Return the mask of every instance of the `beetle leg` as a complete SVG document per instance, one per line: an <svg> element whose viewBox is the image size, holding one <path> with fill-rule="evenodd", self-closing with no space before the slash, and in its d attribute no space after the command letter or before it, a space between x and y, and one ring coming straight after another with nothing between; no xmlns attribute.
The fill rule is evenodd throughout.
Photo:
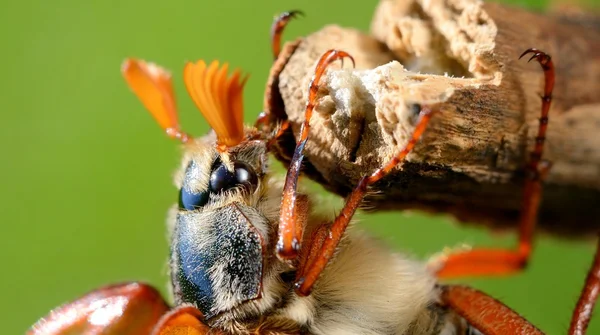
<svg viewBox="0 0 600 335"><path fill-rule="evenodd" d="M597 247L595 256L593 262L586 279L584 287L573 314L568 335L581 335L585 334L587 328L597 299L600 292L600 242L599 240Z"/></svg>
<svg viewBox="0 0 600 335"><path fill-rule="evenodd" d="M281 48L281 37L285 28L290 20L299 16L304 16L304 12L297 10L290 10L292 11L282 13L274 19L274 21L271 27L271 44L274 60L276 60L279 55Z"/></svg>
<svg viewBox="0 0 600 335"><path fill-rule="evenodd" d="M156 289L146 284L135 282L105 287L91 292L72 302L56 308L45 317L41 319L28 331L27 335L47 335L86 334L92 335L97 334L109 335L115 334L147 335L169 308Z"/></svg>
<svg viewBox="0 0 600 335"><path fill-rule="evenodd" d="M207 334L216 335L223 334L216 330L212 330L207 325L203 323L203 314L196 308L192 306L179 306L163 316L152 332L152 335L177 335L181 334L194 335L203 335Z"/></svg>
<svg viewBox="0 0 600 335"><path fill-rule="evenodd" d="M545 80L544 95L541 97L542 101L541 116L539 120L538 132L535 141L535 145L526 168L527 175L524 188L519 227L519 242L516 250L494 249L478 249L452 254L448 256L438 274L439 277L444 278L460 276L487 275L503 275L517 272L525 268L533 247L533 239L542 192L542 182L551 168L550 162L542 160L543 150L548 122L548 118L555 78L554 66L550 56L536 49L528 49L520 57L533 53L529 61L536 59L544 71Z"/></svg>
<svg viewBox="0 0 600 335"><path fill-rule="evenodd" d="M303 278L307 270L310 266L317 258L321 248L325 240L329 230L330 226L329 224L321 224L312 232L309 240L310 244L309 248L304 248L300 251L299 260L298 270L296 276L296 282Z"/></svg>
<svg viewBox="0 0 600 335"><path fill-rule="evenodd" d="M309 261L307 266L303 271L302 277L296 283L296 290L298 294L304 296L310 294L313 285L321 273L332 256L346 229L355 212L360 205L367 191L367 187L378 181L386 175L400 163L413 148L425 130L428 123L434 113L428 108L423 108L420 113L418 121L412 136L402 151L386 164L369 175L362 178L346 200L344 207L332 223L320 247L313 260Z"/></svg>
<svg viewBox="0 0 600 335"><path fill-rule="evenodd" d="M277 256L282 259L294 259L297 255L300 248L300 238L297 234L295 215L297 182L299 177L301 164L303 159L303 151L307 141L310 127L309 123L315 106L319 87L318 83L330 63L348 56L354 64L354 58L344 51L330 50L323 54L317 64L314 75L310 83L309 88L308 100L305 113L305 119L300 130L300 138L297 143L291 163L286 176L283 192L280 214L280 220L278 234L279 236L277 244Z"/></svg>
<svg viewBox="0 0 600 335"><path fill-rule="evenodd" d="M271 27L271 43L272 53L275 61L277 59L281 50L281 37L285 28L291 19L295 18L299 16L304 16L304 12L297 10L292 10L290 11L281 13L280 15L275 17L274 21ZM272 121L270 113L263 111L259 115L255 123L255 126L260 129L262 126L266 126Z"/></svg>
<svg viewBox="0 0 600 335"><path fill-rule="evenodd" d="M448 286L443 286L441 296L443 304L450 307L470 324L486 335L520 334L535 335L543 335L544 333L530 323L524 318L501 302L480 291L470 287L457 285L450 285Z"/></svg>
<svg viewBox="0 0 600 335"><path fill-rule="evenodd" d="M272 148L275 143L286 131L290 127L290 123L289 120L284 120L273 134L267 141L267 148Z"/></svg>

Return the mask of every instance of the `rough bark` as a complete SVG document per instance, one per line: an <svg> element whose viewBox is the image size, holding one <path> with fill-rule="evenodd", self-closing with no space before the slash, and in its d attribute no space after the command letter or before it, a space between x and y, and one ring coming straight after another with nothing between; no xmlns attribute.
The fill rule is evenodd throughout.
<svg viewBox="0 0 600 335"><path fill-rule="evenodd" d="M556 66L556 81L544 158L554 163L545 185L540 220L543 227L561 234L582 235L600 227L600 19L587 16L554 16L529 13L520 9L472 0L383 0L377 8L369 35L351 29L331 26L286 46L273 68L265 101L266 107L278 120L289 119L293 128L279 143L278 158L288 163L294 148L294 135L298 135L304 116L309 83L318 58L328 49L342 49L354 55L357 69L333 65L320 83L318 105L311 121L311 131L305 152L305 172L330 190L345 196L362 176L382 165L403 147L412 131L419 106L428 105L438 111L421 141L400 167L373 187L374 192L366 198L370 209L397 209L416 208L451 213L461 221L491 224L495 226L516 225L520 206L525 164L535 140L541 105L544 75L540 65L517 59L524 50L535 47L551 55Z"/></svg>

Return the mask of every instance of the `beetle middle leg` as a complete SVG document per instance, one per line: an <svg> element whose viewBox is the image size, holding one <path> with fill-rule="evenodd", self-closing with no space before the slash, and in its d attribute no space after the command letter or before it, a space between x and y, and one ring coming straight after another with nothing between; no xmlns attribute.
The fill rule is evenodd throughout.
<svg viewBox="0 0 600 335"><path fill-rule="evenodd" d="M519 242L517 248L512 250L498 249L487 249L479 248L464 252L449 254L437 276L444 278L461 276L486 275L503 275L518 272L525 268L529 259L533 246L533 241L542 191L542 183L551 167L550 162L542 160L543 150L548 122L548 115L552 98L552 93L555 79L554 66L550 56L543 52L533 48L525 51L520 57L533 53L529 61L534 59L538 61L544 71L545 79L544 95L541 97L542 105L535 145L526 168L527 175L524 188L519 227Z"/></svg>
<svg viewBox="0 0 600 335"><path fill-rule="evenodd" d="M484 293L466 286L450 285L442 287L441 301L450 307L471 324L487 335L506 334L512 333L543 334L537 328L508 307ZM573 312L568 333L570 335L582 335L586 334L596 301L600 293L600 239L597 244L595 256L585 282L581 295Z"/></svg>
<svg viewBox="0 0 600 335"><path fill-rule="evenodd" d="M538 335L545 334L517 313L499 301L480 291L470 287L457 285L442 286L441 300L443 304L449 306L468 322L484 334L489 335L517 334Z"/></svg>

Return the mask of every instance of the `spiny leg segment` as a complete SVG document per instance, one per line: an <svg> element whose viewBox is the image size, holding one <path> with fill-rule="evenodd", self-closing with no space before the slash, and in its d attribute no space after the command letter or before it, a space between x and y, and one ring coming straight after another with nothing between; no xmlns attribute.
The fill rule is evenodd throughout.
<svg viewBox="0 0 600 335"><path fill-rule="evenodd" d="M300 242L301 236L299 236L295 215L297 182L299 177L303 156L304 147L306 144L310 127L309 123L315 106L319 86L318 84L326 69L332 62L347 57L351 59L354 65L354 58L344 51L330 50L323 54L317 64L314 75L309 86L309 94L305 114L305 119L301 127L300 133L300 138L297 143L295 151L287 173L283 190L283 194L280 213L277 248L276 252L279 258L284 259L294 259L297 255L300 248Z"/></svg>
<svg viewBox="0 0 600 335"><path fill-rule="evenodd" d="M548 123L548 115L552 99L552 92L554 87L555 75L554 66L550 56L543 52L533 48L525 51L520 58L528 54L533 54L529 61L536 59L544 71L545 79L544 94L541 98L542 102L541 115L534 148L530 155L529 161L526 167L527 175L524 190L519 226L519 242L516 250L494 249L476 249L449 255L438 273L438 277L445 278L463 276L492 275L504 275L520 271L526 266L532 250L534 234L542 192L542 183L551 168L550 162L542 160L544 145Z"/></svg>

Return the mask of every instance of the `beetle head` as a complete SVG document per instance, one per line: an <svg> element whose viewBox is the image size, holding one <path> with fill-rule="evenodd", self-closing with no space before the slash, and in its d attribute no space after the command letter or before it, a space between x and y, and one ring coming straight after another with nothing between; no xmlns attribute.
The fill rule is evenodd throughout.
<svg viewBox="0 0 600 335"><path fill-rule="evenodd" d="M170 220L171 246L171 277L176 304L192 304L199 308L207 319L239 307L257 311L275 303L276 299L274 291L282 291L283 284L277 275L285 265L277 261L268 250L272 251L281 196L281 187L274 187L267 170L267 145L256 128L243 127L242 90L245 80L240 78L239 70L227 77L227 64L220 67L215 61L208 66L202 61L186 65L184 75L187 91L214 131L201 138L194 139L180 131L175 110L175 102L169 73L157 66L137 60L127 60L123 67L123 73L130 86L170 136L181 139L184 144L183 160L175 178L175 183L179 190L179 206Z"/></svg>

